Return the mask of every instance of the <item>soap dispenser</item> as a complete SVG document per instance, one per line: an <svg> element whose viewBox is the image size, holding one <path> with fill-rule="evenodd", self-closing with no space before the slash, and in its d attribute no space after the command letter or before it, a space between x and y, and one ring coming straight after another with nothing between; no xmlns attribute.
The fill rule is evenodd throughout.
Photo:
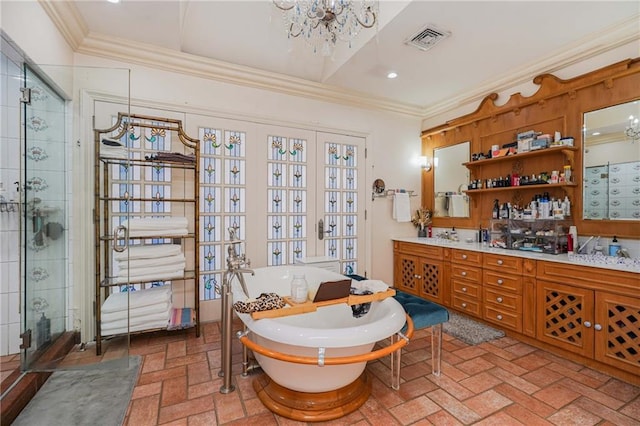
<svg viewBox="0 0 640 426"><path fill-rule="evenodd" d="M618 251L621 249L621 245L619 244L616 236L614 236L610 245L609 246L609 255L612 256L616 256L618 255Z"/></svg>

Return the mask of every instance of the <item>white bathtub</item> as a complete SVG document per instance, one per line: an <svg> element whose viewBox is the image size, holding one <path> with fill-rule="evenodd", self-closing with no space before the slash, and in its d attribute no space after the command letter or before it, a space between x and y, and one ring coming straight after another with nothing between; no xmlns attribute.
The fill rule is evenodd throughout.
<svg viewBox="0 0 640 426"><path fill-rule="evenodd" d="M253 320L249 314L237 314L250 331L249 338L257 344L285 354L318 357L318 348L325 348L325 358L363 354L371 351L375 343L388 337L399 331L405 323L405 312L401 305L393 298L387 298L379 302L373 302L369 312L360 318L353 318L351 307L346 304L337 304L319 308L314 312L271 319ZM286 362L256 354L256 358L265 373L276 383L289 389L302 392L323 392L338 389L355 381L363 372L367 362L353 364L325 366L307 365ZM262 293L273 292L283 296L290 294L290 283L294 274L304 273L310 289L316 289L321 282L346 278L341 275L327 270L306 266L275 266L255 269L255 275L244 274L249 297L255 298ZM234 279L232 283L233 297L234 302L245 299L240 284Z"/></svg>

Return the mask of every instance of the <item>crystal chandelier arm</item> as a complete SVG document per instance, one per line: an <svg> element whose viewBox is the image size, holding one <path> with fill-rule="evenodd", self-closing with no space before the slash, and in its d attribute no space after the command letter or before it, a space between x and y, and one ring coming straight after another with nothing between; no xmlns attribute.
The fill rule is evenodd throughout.
<svg viewBox="0 0 640 426"><path fill-rule="evenodd" d="M366 16L369 15L373 18L371 23L367 24L361 21L360 17L356 16L357 21L362 27L367 28L371 28L375 25L376 21L376 14L372 11L370 5L366 10L364 15Z"/></svg>

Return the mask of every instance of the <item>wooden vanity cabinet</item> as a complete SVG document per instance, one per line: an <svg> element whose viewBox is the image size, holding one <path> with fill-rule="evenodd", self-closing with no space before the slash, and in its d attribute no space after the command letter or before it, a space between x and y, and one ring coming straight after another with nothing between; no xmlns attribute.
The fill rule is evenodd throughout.
<svg viewBox="0 0 640 426"><path fill-rule="evenodd" d="M482 318L482 301L483 295L482 272L482 258L483 254L479 252L457 249L452 249L450 258L451 262L450 271L451 293L451 305L460 311L472 316Z"/></svg>
<svg viewBox="0 0 640 426"><path fill-rule="evenodd" d="M605 363L640 376L640 297L638 289L638 274L598 268L548 262L538 262L537 287L537 339L560 348Z"/></svg>
<svg viewBox="0 0 640 426"><path fill-rule="evenodd" d="M443 248L438 247L399 242L394 242L394 286L400 290L411 294L416 295L440 304L444 304L444 297L446 292L444 275Z"/></svg>
<svg viewBox="0 0 640 426"><path fill-rule="evenodd" d="M522 304L523 296L522 272L523 268L523 258L493 254L484 254L483 267L483 278L484 288L483 299L484 303L483 318L488 321L520 333L523 329L523 308Z"/></svg>

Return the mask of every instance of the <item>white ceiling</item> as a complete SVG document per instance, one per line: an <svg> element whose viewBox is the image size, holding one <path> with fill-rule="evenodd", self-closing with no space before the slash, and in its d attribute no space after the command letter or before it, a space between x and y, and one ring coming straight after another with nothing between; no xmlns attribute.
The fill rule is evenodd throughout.
<svg viewBox="0 0 640 426"><path fill-rule="evenodd" d="M114 55L119 46L143 47L147 55L171 49L183 59L196 61L202 57L242 66L234 69L257 73L276 89L295 82L298 87L308 86L331 93L349 94L371 102L385 102L417 115L444 108L473 97L482 97L506 83L531 81L533 76L559 68L601 52L614 45L640 39L640 1L496 1L403 1L381 0L378 29L364 30L352 45L341 43L330 58L313 53L303 40L287 38L281 13L269 0L237 1L155 1L123 0L119 4L90 0L66 2L40 0L52 10L59 10L64 2L67 9L58 23L71 31L82 29L76 48L80 51L93 40L109 41L109 49L92 49L93 54ZM450 32L451 36L426 52L406 45L403 41L428 24ZM385 75L391 70L398 72L399 78L390 81ZM210 72L213 79L217 68L212 66Z"/></svg>

